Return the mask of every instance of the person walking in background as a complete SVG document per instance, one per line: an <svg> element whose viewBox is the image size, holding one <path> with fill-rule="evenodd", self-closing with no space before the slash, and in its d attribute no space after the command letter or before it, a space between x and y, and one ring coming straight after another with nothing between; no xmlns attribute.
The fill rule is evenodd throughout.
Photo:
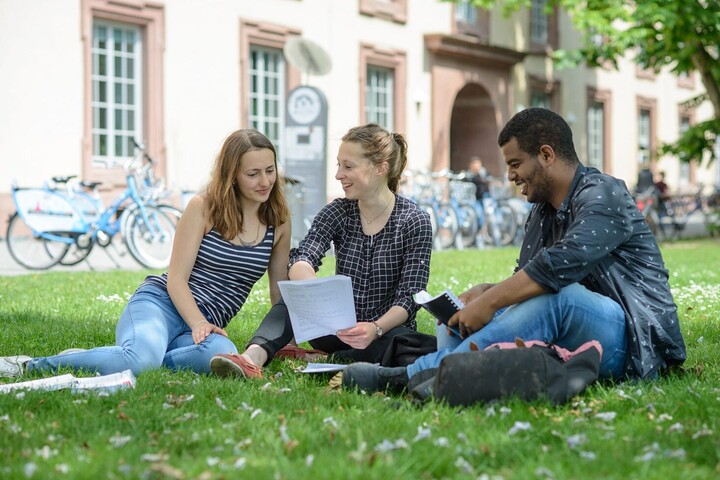
<svg viewBox="0 0 720 480"><path fill-rule="evenodd" d="M235 345L227 337L225 326L239 312L254 284L268 271L271 301L279 299L278 281L286 279L290 239L289 209L277 177L277 161L275 148L265 136L254 130L237 130L227 137L217 158L206 190L192 198L178 223L168 271L162 275L149 275L133 294L120 318L116 331L116 345L40 358L21 356L0 358L0 372L7 374L20 374L24 365L30 371L53 371L65 367L109 374L129 369L135 374L164 366L174 370L189 369L199 373L210 373L210 359L217 353L237 352Z"/></svg>
<svg viewBox="0 0 720 480"><path fill-rule="evenodd" d="M362 361L379 363L394 336L416 330L415 316L418 308L411 296L426 287L429 275L432 235L429 215L409 200L396 194L399 180L407 162L407 143L402 135L388 132L374 123L350 129L342 138L337 157L338 166L335 177L341 184L346 196L329 203L317 214L307 235L290 254L289 279L294 280L313 279L327 251L334 245L337 274L351 277L358 325L333 335L311 340L310 344L317 351L331 353L333 360L344 362ZM244 353L219 355L212 359L212 370L220 376L262 377L262 369L294 336L286 305L281 301L274 305L259 327ZM295 347L293 351L304 354Z"/></svg>
<svg viewBox="0 0 720 480"><path fill-rule="evenodd" d="M343 387L370 390L400 390L416 386L432 377L445 356L487 347L498 342L512 342L516 339L544 341L572 351L587 341L596 340L602 345L600 377L616 379L653 378L669 367L682 364L687 356L677 314L661 252L642 215L638 210L624 182L580 163L576 154L570 127L563 118L547 109L531 108L516 114L501 131L498 139L508 170L508 177L534 205L529 217L517 267L512 276L497 284L481 283L459 295L465 306L450 319L449 325L459 327L461 338L449 335L444 326L438 329L438 351L422 357L407 367L386 368L368 364L353 364L342 373Z"/></svg>
<svg viewBox="0 0 720 480"><path fill-rule="evenodd" d="M477 200L482 200L486 194L489 194L489 178L486 169L483 167L481 158L478 156L474 156L470 158L470 163L468 167L469 176L470 180L476 187L475 195Z"/></svg>

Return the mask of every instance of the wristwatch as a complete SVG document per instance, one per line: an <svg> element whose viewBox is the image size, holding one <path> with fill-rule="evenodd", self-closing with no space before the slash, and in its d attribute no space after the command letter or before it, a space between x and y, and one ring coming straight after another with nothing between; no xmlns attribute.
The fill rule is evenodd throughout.
<svg viewBox="0 0 720 480"><path fill-rule="evenodd" d="M378 338L382 337L383 334L383 330L376 322L372 322L375 327L377 338Z"/></svg>

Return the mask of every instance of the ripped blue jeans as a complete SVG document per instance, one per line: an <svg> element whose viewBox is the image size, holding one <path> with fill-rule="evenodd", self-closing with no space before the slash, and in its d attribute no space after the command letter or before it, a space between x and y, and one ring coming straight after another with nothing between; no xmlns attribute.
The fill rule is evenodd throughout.
<svg viewBox="0 0 720 480"><path fill-rule="evenodd" d="M210 373L209 363L212 357L220 353L237 353L237 347L227 338L218 334L212 334L199 344L194 343L191 330L176 309L167 292L156 285L143 285L133 294L121 316L116 329L116 346L108 346L95 348L82 352L31 359L27 365L28 371L38 370L55 372L60 367L97 372L104 375L129 369L136 375L144 371L164 367L174 370L188 369L198 373Z"/></svg>

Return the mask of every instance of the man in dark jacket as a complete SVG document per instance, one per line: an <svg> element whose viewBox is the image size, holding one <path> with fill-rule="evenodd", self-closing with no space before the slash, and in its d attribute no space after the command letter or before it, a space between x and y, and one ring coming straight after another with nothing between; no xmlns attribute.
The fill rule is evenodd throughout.
<svg viewBox="0 0 720 480"><path fill-rule="evenodd" d="M438 330L438 351L422 357L408 367L385 368L361 364L352 365L342 374L345 387L358 386L366 390L404 387L410 378L425 370L436 369L446 355L484 348L496 342L512 342L516 338L545 341L572 350L589 340L597 340L603 348L600 369L600 378L654 378L665 368L683 363L686 357L685 347L662 256L656 241L622 181L581 164L575 151L570 127L560 116L547 109L531 108L516 114L503 129L498 139L508 170L508 177L534 205L529 217L517 267L513 275L498 284L479 284L459 296L466 306L450 319L450 325L459 326L462 338L450 335L444 327Z"/></svg>

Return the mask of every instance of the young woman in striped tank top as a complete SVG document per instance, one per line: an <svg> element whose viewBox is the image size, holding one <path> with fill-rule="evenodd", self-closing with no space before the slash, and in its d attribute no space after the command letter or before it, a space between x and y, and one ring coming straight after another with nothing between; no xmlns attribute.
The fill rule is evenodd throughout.
<svg viewBox="0 0 720 480"><path fill-rule="evenodd" d="M149 275L132 296L119 320L116 332L116 345L40 358L17 356L19 374L25 365L28 370L56 371L60 366L108 374L130 369L136 374L163 366L172 369L190 369L199 373L210 373L210 359L217 354L237 353L237 348L228 338L224 328L239 311L254 284L268 271L272 303L280 299L277 281L287 279L290 238L289 208L278 180L276 152L271 142L262 134L252 129L234 131L226 140L216 160L207 189L191 200L178 223L169 268L165 275Z"/></svg>

